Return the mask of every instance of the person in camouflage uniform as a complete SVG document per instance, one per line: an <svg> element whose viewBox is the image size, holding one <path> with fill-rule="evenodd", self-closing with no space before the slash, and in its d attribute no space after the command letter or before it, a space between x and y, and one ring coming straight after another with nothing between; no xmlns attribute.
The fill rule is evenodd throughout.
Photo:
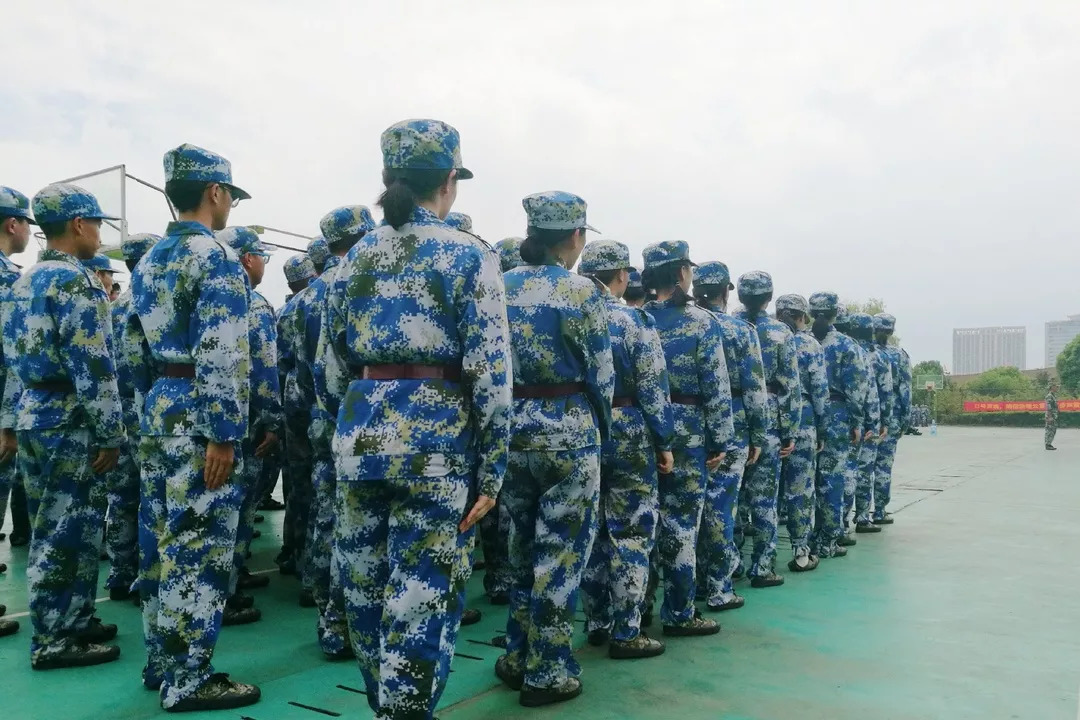
<svg viewBox="0 0 1080 720"><path fill-rule="evenodd" d="M711 475L721 467L726 454L736 449L729 370L725 360L721 324L712 313L693 304L688 294L694 275L687 242L663 241L644 248L644 285L656 291L658 299L646 305L646 311L654 317L667 365L671 389L670 398L674 424L673 471L659 476L660 524L657 545L664 586L664 600L660 611L665 636L698 636L716 634L721 628L715 621L700 617L694 605L696 595L697 575L697 540Z"/></svg>
<svg viewBox="0 0 1080 720"><path fill-rule="evenodd" d="M1045 400L1046 405L1044 439L1044 445L1046 450L1056 450L1052 443L1056 435L1059 412L1058 403L1056 396L1058 384L1055 380L1049 383L1047 394Z"/></svg>
<svg viewBox="0 0 1080 720"><path fill-rule="evenodd" d="M794 334L799 372L802 407L801 418L793 452L783 460L781 490L793 556L787 567L793 572L809 572L818 568L819 558L811 553L809 544L815 509L815 489L818 453L823 449L829 396L824 354L820 344L806 328L809 317L809 305L806 299L799 295L790 294L779 297L776 302L777 319L785 323Z"/></svg>
<svg viewBox="0 0 1080 720"><path fill-rule="evenodd" d="M20 268L11 261L11 256L25 251L30 239L30 227L35 224L30 209L30 200L24 194L10 187L0 186L0 303L4 303L10 289L20 276ZM2 528L8 505L9 492L24 497L21 480L18 476L16 459L17 447L14 415L0 417L0 528ZM24 508L12 504L13 523L12 538L18 540L19 531L28 536L27 521ZM0 348L0 398L4 396L8 371ZM0 636L14 633L19 627L17 620L0 620ZM13 380L11 388L17 387L17 380ZM0 573L7 569L0 563ZM4 539L4 534L0 532L0 540Z"/></svg>
<svg viewBox="0 0 1080 720"><path fill-rule="evenodd" d="M763 588L782 585L785 579L774 571L777 537L779 488L782 460L793 451L801 420L801 391L796 347L793 334L787 326L767 315L766 309L773 296L773 283L770 275L762 271L753 271L740 276L738 283L738 294L744 308L735 316L754 326L759 337L769 403L766 442L757 463L747 468L743 486L742 503L749 512L754 528L754 544L749 572L752 587Z"/></svg>
<svg viewBox="0 0 1080 720"><path fill-rule="evenodd" d="M731 388L734 442L723 463L710 475L698 543L698 560L699 574L709 609L718 612L742 607L745 600L734 592L733 575L739 564L739 551L734 538L737 503L746 467L756 463L763 447L767 444L768 408L763 364L757 332L747 323L726 313L729 293L734 289L728 268L723 262L706 262L694 271L694 296L699 306L712 311L719 324Z"/></svg>
<svg viewBox="0 0 1080 720"><path fill-rule="evenodd" d="M813 320L812 333L822 347L829 387L829 401L824 428L823 448L819 455L817 472L815 525L811 540L811 553L821 558L846 556L846 549L836 544L843 535L843 495L847 472L847 462L853 449L862 440L866 396L868 388L857 345L853 340L837 331L833 325L839 304L837 294L829 292L818 292L810 296L809 305Z"/></svg>
<svg viewBox="0 0 1080 720"><path fill-rule="evenodd" d="M342 400L341 394L328 400L318 359L320 354L320 337L327 319L327 298L342 258L375 224L369 209L361 205L337 207L320 220L320 229L331 253L323 265L323 272L301 295L297 315L300 324L293 334L298 390L302 406L310 408L308 436L313 458L311 519L313 531L309 537L305 571L319 615L317 633L322 651L329 660L341 660L355 657L349 642L341 571L333 550L334 527L337 520L337 477L332 446L336 422L336 411Z"/></svg>
<svg viewBox="0 0 1080 720"><path fill-rule="evenodd" d="M250 358L248 432L241 444L243 466L236 480L241 496L232 574L230 579L229 592L223 624L230 625L254 622L261 618L261 611L253 607L254 599L242 591L266 586L269 582L267 575L252 575L246 566L246 559L254 534L255 515L262 497L261 486L264 459L274 450L282 433L283 418L278 372L276 326L273 311L269 303L256 289L262 282L269 253L253 229L245 227L229 227L217 233L217 239L235 251L245 272L249 289L248 343Z"/></svg>
<svg viewBox="0 0 1080 720"><path fill-rule="evenodd" d="M106 526L105 544L110 562L110 572L105 584L112 601L123 601L139 594L131 589L138 577L139 567L138 545L140 485L140 468L137 456L139 436L139 409L136 404L134 379L142 353L131 354L124 338L128 318L131 314L131 287L111 304L112 334L112 347L116 369L118 387L126 431L126 440L121 449L117 466L108 476L108 522ZM132 271L141 258L161 237L153 234L141 233L125 236L120 247L128 269Z"/></svg>
<svg viewBox="0 0 1080 720"><path fill-rule="evenodd" d="M305 254L290 257L284 264L284 274L291 293L278 315L277 321L279 376L285 420L285 447L283 469L283 488L285 500L285 515L282 528L282 547L276 561L283 575L297 574L306 544L306 532L310 498L301 488L310 488L312 467L310 442L307 438L307 427L310 422L310 409L303 406L296 383L295 334L300 325L298 317L301 294L318 275L309 256Z"/></svg>
<svg viewBox="0 0 1080 720"><path fill-rule="evenodd" d="M893 517L885 511L890 499L892 469L895 458L898 440L910 421L912 374L910 360L906 351L897 346L890 345L889 340L895 330L896 318L885 312L874 316L874 326L876 343L889 361L893 384L892 425L887 436L880 442L874 477L874 508L873 521L875 525L893 524Z"/></svg>
<svg viewBox="0 0 1080 720"><path fill-rule="evenodd" d="M142 471L140 518L140 588L147 659L142 681L150 689L160 688L161 705L171 712L239 707L259 701L259 689L215 672L211 663L229 592L243 489L242 445L248 434L250 381L249 292L244 270L234 250L212 234L225 228L232 205L251 196L232 183L231 164L223 157L187 143L164 154L165 192L179 213L179 220L169 223L164 238L148 251L133 272L131 286L133 314L128 320L125 343L144 352L134 384L142 400L139 455Z"/></svg>
<svg viewBox="0 0 1080 720"><path fill-rule="evenodd" d="M501 270L504 273L525 264L520 255L520 249L523 239L518 237L508 237L499 241L493 246L498 256Z"/></svg>
<svg viewBox="0 0 1080 720"><path fill-rule="evenodd" d="M864 330L868 323L872 341L872 318L867 314L856 312L843 312L843 327L839 330L853 342L857 351L866 394L864 398L864 425L861 430L862 437L857 445L852 444L846 467L842 514L843 534L836 544L842 547L851 547L858 543L853 536L856 493L860 484L864 459L872 463L877 453L877 443L881 427L880 401L876 389L876 380L873 355L859 341L860 329Z"/></svg>
<svg viewBox="0 0 1080 720"><path fill-rule="evenodd" d="M462 165L458 131L437 120L410 120L395 124L382 133L384 223L360 239L342 262L329 289L316 375L322 406L337 422L333 443L337 474L338 513L334 543L343 581L350 636L366 686L368 702L378 718L431 717L446 684L471 565L472 526L493 507L501 486L508 453L511 402L510 355L503 287L495 254L477 238L451 228L443 221L456 197L458 180L473 177Z"/></svg>
<svg viewBox="0 0 1080 720"><path fill-rule="evenodd" d="M887 439L889 427L893 424L893 386L890 364L882 351L874 344L874 321L872 316L864 313L852 313L849 323L851 333L863 351L868 371L868 407L877 413L866 425L866 432L858 452L858 476L855 497L855 532L860 533L878 533L881 529L871 523L871 512L877 457L881 443ZM848 508L845 504L845 521Z"/></svg>
<svg viewBox="0 0 1080 720"><path fill-rule="evenodd" d="M643 310L629 308L619 301L629 280L630 262L628 246L616 241L598 241L585 245L577 271L602 284L606 303L615 376L611 436L602 448L598 535L587 564L581 587L590 643L602 646L610 637L609 656L616 659L652 657L663 653L665 645L642 634L640 624L658 515L657 470L670 474L673 462L671 450L673 431L665 357L651 317Z"/></svg>
<svg viewBox="0 0 1080 720"><path fill-rule="evenodd" d="M627 288L623 298L625 304L631 307L639 308L643 309L646 301L645 291L642 284L641 273L635 269L630 272Z"/></svg>
<svg viewBox="0 0 1080 720"><path fill-rule="evenodd" d="M116 625L104 625L94 615L102 527L106 503L106 473L115 467L125 433L110 344L111 326L107 294L82 262L93 257L99 246L102 220L116 220L102 211L94 195L73 184L53 184L39 191L32 200L34 217L48 241L38 263L14 283L6 296L3 329L3 356L11 371L5 389L3 416L14 417L18 443L17 459L25 484L32 531L27 571L31 625L31 665L38 670L97 664L118 659L120 648L99 644L116 636Z"/></svg>

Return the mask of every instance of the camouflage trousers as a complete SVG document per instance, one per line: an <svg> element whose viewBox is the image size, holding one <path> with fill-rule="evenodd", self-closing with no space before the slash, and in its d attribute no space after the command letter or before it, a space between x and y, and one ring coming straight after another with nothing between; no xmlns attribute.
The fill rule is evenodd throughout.
<svg viewBox="0 0 1080 720"><path fill-rule="evenodd" d="M767 432L766 445L762 449L757 463L746 468L743 484L743 496L755 531L754 542L748 576L753 577L767 575L773 571L777 541L779 484L781 467L779 454L780 448L780 436L774 428Z"/></svg>
<svg viewBox="0 0 1080 720"><path fill-rule="evenodd" d="M284 497L286 506L282 532L283 536L283 552L297 562L299 575L303 578L302 563L308 537L310 513L313 493L312 473L314 468L311 446L307 436L307 429L310 422L309 414L287 416L284 470L288 492Z"/></svg>
<svg viewBox="0 0 1080 720"><path fill-rule="evenodd" d="M600 479L599 447L570 450L511 451L501 496L511 520L509 547L513 581L510 611L507 626L507 656L511 669L524 673L525 683L533 687L548 688L580 675L580 666L574 656L572 645L574 612L578 590L596 536Z"/></svg>
<svg viewBox="0 0 1080 720"><path fill-rule="evenodd" d="M314 500L310 515L314 519L312 536L307 543L306 575L310 578L312 594L319 612L317 632L320 647L324 653L332 654L341 652L345 649L348 638L341 571L338 558L334 552L334 529L338 518L337 505L338 501L337 478L333 458L320 456L315 459L313 475L314 489Z"/></svg>
<svg viewBox="0 0 1080 720"><path fill-rule="evenodd" d="M1058 427L1058 422L1056 418L1046 421L1044 432L1044 446L1050 446L1055 438Z"/></svg>
<svg viewBox="0 0 1080 720"><path fill-rule="evenodd" d="M483 580L485 591L489 596L501 593L509 593L512 582L508 551L508 539L510 527L510 518L506 511L504 503L497 499L496 505L479 523L479 533L485 566L485 574Z"/></svg>
<svg viewBox="0 0 1080 720"><path fill-rule="evenodd" d="M128 440L121 448L117 466L107 476L108 522L106 528L105 544L110 563L110 570L105 586L110 589L130 589L138 576L138 518L140 494L140 473L139 464L134 454L132 442Z"/></svg>
<svg viewBox="0 0 1080 720"><path fill-rule="evenodd" d="M697 545L698 583L707 585L707 600L714 604L722 604L735 598L732 577L740 562L740 553L734 538L738 500L749 452L749 438L745 429L737 426L734 441L734 447L728 451L721 466L709 475Z"/></svg>
<svg viewBox="0 0 1080 720"><path fill-rule="evenodd" d="M598 530L581 583L581 595L589 631L602 628L610 629L612 638L619 641L633 640L640 634L640 623L649 571L649 559L654 545L658 512L658 498L656 456L652 446L628 446L624 444L605 450L602 456L598 524Z"/></svg>
<svg viewBox="0 0 1080 720"><path fill-rule="evenodd" d="M8 506L8 500L18 476L17 461L11 461L0 466L0 529L2 529Z"/></svg>
<svg viewBox="0 0 1080 720"><path fill-rule="evenodd" d="M824 558L833 556L837 542L843 535L843 500L845 485L848 475L847 464L852 452L851 429L847 407L844 402L831 400L826 410L824 447L818 458L815 507L815 527L810 540L811 553Z"/></svg>
<svg viewBox="0 0 1080 720"><path fill-rule="evenodd" d="M874 491L876 465L879 448L883 440L873 439L860 444L858 452L858 478L855 499L855 523L870 523Z"/></svg>
<svg viewBox="0 0 1080 720"><path fill-rule="evenodd" d="M240 502L233 559L233 571L230 577L229 594L235 594L240 571L246 564L246 556L250 549L254 534L255 516L262 498L261 485L264 459L256 457L254 452L256 444L253 439L247 438L241 444L244 461L242 470L234 475L237 489L240 495Z"/></svg>
<svg viewBox="0 0 1080 720"><path fill-rule="evenodd" d="M657 546L664 590L661 618L665 626L686 625L692 621L695 611L698 532L704 507L708 476L705 466L706 448L673 448L674 465L672 473L658 475L660 513Z"/></svg>
<svg viewBox="0 0 1080 720"><path fill-rule="evenodd" d="M93 473L90 467L93 451L89 430L77 428L51 429L18 431L18 466L24 479L31 525L31 538L26 572L29 595L29 613L33 631L31 639L31 659L36 660L64 651L78 632L87 629L93 616L98 578L98 568L106 501L106 479Z"/></svg>
<svg viewBox="0 0 1080 720"><path fill-rule="evenodd" d="M856 490L858 486L859 470L859 458L863 442L857 445L849 445L849 453L845 467L845 472L842 507L842 524L844 533L847 534L851 529Z"/></svg>
<svg viewBox="0 0 1080 720"><path fill-rule="evenodd" d="M240 480L244 472L242 451L237 448L234 472L227 483L217 490L207 490L204 477L206 439L198 437L143 436L138 450L142 469L142 496L140 506L140 589L145 643L148 657L144 680L162 679L161 702L166 709L196 691L214 672L211 662L221 625L222 613L232 575L241 497Z"/></svg>
<svg viewBox="0 0 1080 720"><path fill-rule="evenodd" d="M338 509L334 548L341 570L350 637L367 690L367 701L378 718L430 718L445 687L464 605L464 588L471 571L472 531L460 533L457 527L466 511L472 477L452 474L434 478L396 478L380 480L353 480L340 470L337 485Z"/></svg>
<svg viewBox="0 0 1080 720"><path fill-rule="evenodd" d="M874 519L882 519L885 515L887 506L891 497L891 484L892 470L899 438L897 434L890 433L886 438L879 443L875 467L874 484Z"/></svg>
<svg viewBox="0 0 1080 720"><path fill-rule="evenodd" d="M813 409L804 400L804 411L799 431L795 438L795 450L782 462L782 473L783 503L786 510L787 527L794 556L809 554L809 543L814 519L816 474L818 458L817 446L818 440Z"/></svg>

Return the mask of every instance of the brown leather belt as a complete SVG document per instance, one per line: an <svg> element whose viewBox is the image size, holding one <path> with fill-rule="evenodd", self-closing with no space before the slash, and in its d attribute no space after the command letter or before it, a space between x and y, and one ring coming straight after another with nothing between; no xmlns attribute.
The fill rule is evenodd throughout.
<svg viewBox="0 0 1080 720"><path fill-rule="evenodd" d="M172 378L196 378L196 373L194 364L165 364L162 369L161 376Z"/></svg>
<svg viewBox="0 0 1080 720"><path fill-rule="evenodd" d="M670 402L674 404L699 406L703 404L701 395L697 395L672 392L670 395Z"/></svg>
<svg viewBox="0 0 1080 720"><path fill-rule="evenodd" d="M614 396L612 402L612 408L621 408L630 407L635 404L634 398L630 396Z"/></svg>
<svg viewBox="0 0 1080 720"><path fill-rule="evenodd" d="M848 397L845 394L838 391L830 391L829 395L829 399L833 401L846 402Z"/></svg>
<svg viewBox="0 0 1080 720"><path fill-rule="evenodd" d="M398 364L367 365L357 375L360 379L381 381L398 380L447 380L453 382L461 382L461 367L449 365Z"/></svg>
<svg viewBox="0 0 1080 720"><path fill-rule="evenodd" d="M74 392L74 387L70 380L57 380L55 381L45 381L37 383L31 383L29 386L30 389L48 392Z"/></svg>
<svg viewBox="0 0 1080 720"><path fill-rule="evenodd" d="M585 382L574 382L572 383L565 383L542 385L518 385L513 388L513 395L515 399L543 399L563 397L580 393L586 390Z"/></svg>

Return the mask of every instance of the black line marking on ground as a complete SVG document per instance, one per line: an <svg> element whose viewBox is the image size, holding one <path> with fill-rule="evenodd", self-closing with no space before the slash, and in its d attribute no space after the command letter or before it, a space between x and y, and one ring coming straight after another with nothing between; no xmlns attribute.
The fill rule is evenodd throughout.
<svg viewBox="0 0 1080 720"><path fill-rule="evenodd" d="M484 658L472 655L456 652L454 654L455 657L461 657L473 660L484 661Z"/></svg>
<svg viewBox="0 0 1080 720"><path fill-rule="evenodd" d="M467 639L467 642L479 645L482 645L490 647L497 647L497 646L489 642L484 641L480 640Z"/></svg>
<svg viewBox="0 0 1080 720"><path fill-rule="evenodd" d="M910 487L906 488L907 489L915 491L928 492L943 492L945 488L930 488Z"/></svg>
<svg viewBox="0 0 1080 720"><path fill-rule="evenodd" d="M300 708L328 716L333 717L341 717L341 713L312 706L307 705L293 701L288 701L288 704Z"/></svg>
<svg viewBox="0 0 1080 720"><path fill-rule="evenodd" d="M361 690L347 686L339 684L336 687L343 690L351 692L356 694L360 694L365 696L367 695L366 691Z"/></svg>

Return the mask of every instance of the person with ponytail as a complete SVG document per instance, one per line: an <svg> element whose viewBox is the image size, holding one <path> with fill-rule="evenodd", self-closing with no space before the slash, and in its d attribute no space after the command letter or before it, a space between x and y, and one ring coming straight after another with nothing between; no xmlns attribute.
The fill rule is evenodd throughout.
<svg viewBox="0 0 1080 720"><path fill-rule="evenodd" d="M820 558L843 557L848 551L836 543L844 536L843 521L843 498L849 458L862 439L866 397L868 389L857 345L852 339L836 330L834 324L839 304L838 296L830 291L811 294L809 301L810 314L813 320L812 333L822 347L829 389L829 400L824 427L823 449L819 455L817 468L815 526L811 537L810 552Z"/></svg>
<svg viewBox="0 0 1080 720"><path fill-rule="evenodd" d="M636 270L631 270L626 290L622 298L627 306L637 308L643 308L646 301L646 296L642 281L641 274Z"/></svg>
<svg viewBox="0 0 1080 720"><path fill-rule="evenodd" d="M752 588L764 588L782 585L785 579L774 571L778 520L778 497L782 457L786 457L794 450L794 439L800 428L801 399L796 351L793 335L787 326L767 315L766 308L773 298L772 276L762 271L753 271L740 276L738 283L738 296L744 307L736 316L755 327L760 342L768 399L769 422L766 440L757 463L747 468L739 511L747 510L751 517L755 537L749 573Z"/></svg>
<svg viewBox="0 0 1080 720"><path fill-rule="evenodd" d="M698 545L698 564L708 608L713 611L733 610L743 606L745 600L734 592L733 575L739 563L739 552L733 539L737 502L745 468L756 463L762 447L766 445L768 403L760 348L756 331L746 322L726 314L728 295L733 288L728 268L723 262L707 262L698 267L694 274L694 296L699 306L712 312L719 324L731 388L733 421L735 434L732 448L721 465L710 474Z"/></svg>
<svg viewBox="0 0 1080 720"><path fill-rule="evenodd" d="M509 553L512 579L506 653L497 660L494 672L509 688L520 691L519 703L533 707L569 700L581 694L580 666L575 658L572 643L576 597L596 533L600 482L600 447L611 435L613 394L615 385L607 312L602 293L593 281L570 272L585 246L587 204L582 198L560 190L529 195L522 202L528 218L526 237L519 249L524 265L505 273L507 311L511 330L514 394L513 426L506 480L500 500L510 518Z"/></svg>
<svg viewBox="0 0 1080 720"><path fill-rule="evenodd" d="M806 328L809 317L809 305L803 296L790 294L779 297L776 302L777 319L786 324L794 334L799 371L802 411L799 429L794 438L796 448L783 460L781 478L781 500L786 516L793 557L787 567L793 572L809 572L818 568L819 558L810 552L809 543L814 514L817 456L823 447L826 415L829 393L823 352L819 343Z"/></svg>
<svg viewBox="0 0 1080 720"><path fill-rule="evenodd" d="M645 273L643 279L646 287L655 290L658 298L645 307L654 318L667 365L671 388L670 398L674 425L673 470L659 476L660 524L657 542L659 559L663 572L664 598L660 613L665 636L699 636L717 634L721 628L714 620L702 618L695 609L698 533L709 475L721 467L727 453L735 450L736 444L732 413L731 389L719 322L711 313L693 304L688 293L694 276L687 243L683 241L663 241L644 248Z"/></svg>
<svg viewBox="0 0 1080 720"><path fill-rule="evenodd" d="M629 249L622 242L598 241L585 246L577 271L601 284L607 307L615 376L611 438L603 447L601 459L600 527L582 584L582 598L590 644L600 646L610 639L609 656L614 659L647 658L664 653L664 644L645 635L640 626L658 513L657 472L671 473L673 461L671 449L673 429L668 397L669 387L665 359L652 318L643 310L631 308L619 301L628 286L631 271Z"/></svg>
<svg viewBox="0 0 1080 720"><path fill-rule="evenodd" d="M496 255L473 237L444 223L456 198L458 181L473 177L462 165L458 131L439 120L407 120L393 125L382 134L384 223L359 238L334 272L327 296L315 370L319 407L336 420L333 441L337 486L334 556L341 573L350 638L365 684L368 703L378 718L431 718L446 684L464 603L464 589L470 573L473 527L493 507L502 483L508 452L511 404L510 351L503 285Z"/></svg>

